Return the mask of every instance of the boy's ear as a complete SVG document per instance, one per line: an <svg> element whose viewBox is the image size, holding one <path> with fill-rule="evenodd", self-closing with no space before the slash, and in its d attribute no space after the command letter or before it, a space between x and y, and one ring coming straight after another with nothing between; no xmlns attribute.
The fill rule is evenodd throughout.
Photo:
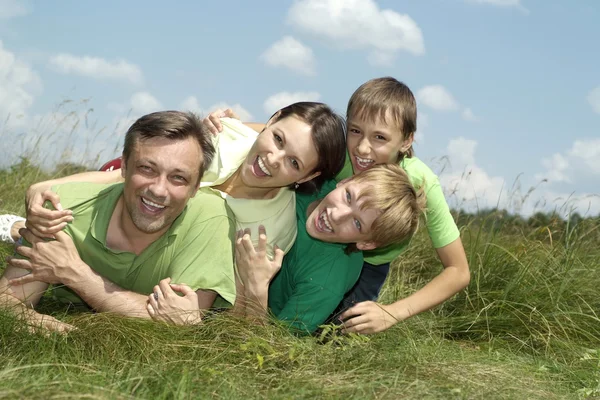
<svg viewBox="0 0 600 400"><path fill-rule="evenodd" d="M336 184L336 188L350 181L351 177L350 177L343 179Z"/></svg>
<svg viewBox="0 0 600 400"><path fill-rule="evenodd" d="M358 249L361 251L372 250L376 248L377 248L377 244L373 241L363 241L361 242L357 242L356 245L357 249Z"/></svg>
<svg viewBox="0 0 600 400"><path fill-rule="evenodd" d="M127 160L122 154L121 161L121 177L125 179L126 174Z"/></svg>
<svg viewBox="0 0 600 400"><path fill-rule="evenodd" d="M414 140L414 133L410 133L407 138L403 141L400 151L404 153L408 151L412 145Z"/></svg>

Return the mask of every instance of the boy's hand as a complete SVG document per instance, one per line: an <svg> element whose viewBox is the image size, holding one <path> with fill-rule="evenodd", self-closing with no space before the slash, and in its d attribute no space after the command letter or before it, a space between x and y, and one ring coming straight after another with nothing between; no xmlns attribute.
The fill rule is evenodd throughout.
<svg viewBox="0 0 600 400"><path fill-rule="evenodd" d="M249 229L238 232L235 248L235 255L238 272L244 286L249 286L263 288L268 288L269 284L275 275L280 269L282 264L284 252L276 246L274 250L274 258L272 261L268 258L266 250L267 246L267 239L265 227L259 226L259 239L257 249L253 246Z"/></svg>
<svg viewBox="0 0 600 400"><path fill-rule="evenodd" d="M217 134L223 130L223 128L219 118L227 117L236 119L240 120L239 116L236 115L232 109L229 108L224 110L218 109L212 112L206 117L202 121L204 124L210 131L214 136L219 135Z"/></svg>
<svg viewBox="0 0 600 400"><path fill-rule="evenodd" d="M350 308L340 315L339 319L343 321L344 333L352 332L362 334L371 334L380 332L389 328L401 320L397 318L392 314L392 309L390 305L384 305L371 301L365 301L357 304Z"/></svg>

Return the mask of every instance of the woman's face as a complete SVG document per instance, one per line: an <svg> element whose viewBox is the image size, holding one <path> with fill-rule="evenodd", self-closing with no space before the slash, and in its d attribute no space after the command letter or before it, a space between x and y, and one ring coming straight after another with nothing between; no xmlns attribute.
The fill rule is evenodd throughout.
<svg viewBox="0 0 600 400"><path fill-rule="evenodd" d="M250 150L242 167L240 175L243 182L250 187L273 188L289 186L294 183L302 183L310 180L319 175L321 172L312 172L316 167L318 163L317 151L312 138L311 127L300 119L290 116L273 123L269 122L266 127L261 133Z"/></svg>

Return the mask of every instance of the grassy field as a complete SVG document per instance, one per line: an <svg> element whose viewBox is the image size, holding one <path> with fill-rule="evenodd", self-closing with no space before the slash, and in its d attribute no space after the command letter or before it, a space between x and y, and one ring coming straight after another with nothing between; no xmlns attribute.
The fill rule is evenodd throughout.
<svg viewBox="0 0 600 400"><path fill-rule="evenodd" d="M294 337L276 323L260 327L226 315L216 316L199 327L177 327L101 314L67 313L47 298L41 309L77 326L78 330L65 336L30 333L10 312L0 310L0 399L53 399L57 398L116 399L260 398L277 399L326 398L437 399L527 399L600 398L600 219L585 219L570 224L550 218L542 223L518 222L501 213L489 213L482 217L460 216L460 227L473 274L469 288L438 308L401 323L386 332L373 336L334 336L324 342L312 337ZM388 302L415 291L442 268L431 250L426 232L420 231L409 251L396 262L382 294L382 301ZM66 164L47 174L23 159L19 165L0 171L0 212L24 213L23 196L29 183L76 171L78 167ZM12 252L10 246L1 245L2 259Z"/></svg>

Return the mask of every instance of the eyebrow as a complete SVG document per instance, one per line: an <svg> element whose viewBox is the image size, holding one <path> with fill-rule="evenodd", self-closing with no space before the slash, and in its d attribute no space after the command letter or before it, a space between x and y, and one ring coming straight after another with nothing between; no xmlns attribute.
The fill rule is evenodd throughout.
<svg viewBox="0 0 600 400"><path fill-rule="evenodd" d="M173 174L174 173L182 175L186 175L184 176L189 179L193 174L188 171L180 169L181 168L177 168L169 172L169 174ZM138 160L138 163L146 163L156 167L157 165L154 161L147 159L142 158Z"/></svg>
<svg viewBox="0 0 600 400"><path fill-rule="evenodd" d="M288 148L291 148L292 155L290 156L294 158L299 162L301 168L304 169L304 165L305 165L304 161L299 157L296 155L294 155L295 153L293 146L289 145L287 141L285 132L280 128L275 128L274 127L273 132L277 134L282 138L284 145L288 144Z"/></svg>

